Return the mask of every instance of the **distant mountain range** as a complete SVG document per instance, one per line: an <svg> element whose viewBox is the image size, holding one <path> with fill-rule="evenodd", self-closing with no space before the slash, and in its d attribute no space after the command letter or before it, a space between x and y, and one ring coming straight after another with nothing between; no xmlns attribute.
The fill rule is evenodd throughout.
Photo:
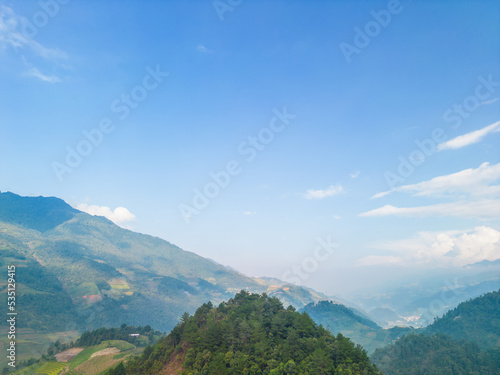
<svg viewBox="0 0 500 375"><path fill-rule="evenodd" d="M500 261L484 261L458 268L442 269L434 269L430 271L419 273L414 272L404 279L394 280L392 284L374 288L369 287L356 293L352 293L343 299L347 304L361 311L367 311L370 318L386 329L395 326L403 326L424 327L432 323L436 317L441 316L451 309L455 308L460 303L492 291L500 289Z"/></svg>

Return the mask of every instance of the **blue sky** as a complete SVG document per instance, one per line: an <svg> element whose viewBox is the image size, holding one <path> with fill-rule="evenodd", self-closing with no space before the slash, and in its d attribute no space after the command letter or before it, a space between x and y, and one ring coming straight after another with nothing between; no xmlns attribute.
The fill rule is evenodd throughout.
<svg viewBox="0 0 500 375"><path fill-rule="evenodd" d="M24 195L58 196L81 210L105 215L126 228L164 238L179 246L256 276L274 276L334 293L362 286L368 279L438 267L457 267L485 259L500 259L500 7L497 2L341 1L86 1L49 0L37 2L2 1L0 7L0 189ZM317 252L320 242L338 245ZM213 174L221 176L217 186Z"/></svg>

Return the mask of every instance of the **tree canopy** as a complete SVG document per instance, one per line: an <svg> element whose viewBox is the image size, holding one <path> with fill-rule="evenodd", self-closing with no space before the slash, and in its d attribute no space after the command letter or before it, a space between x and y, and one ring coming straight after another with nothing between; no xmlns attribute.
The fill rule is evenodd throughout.
<svg viewBox="0 0 500 375"><path fill-rule="evenodd" d="M242 290L233 298L215 307L210 302L202 305L193 316L183 316L182 322L175 327L171 333L154 346L148 347L140 357L130 362L126 368L126 374L155 374L166 367L173 366L181 367L185 374L238 374L267 374L271 375L292 374L343 374L347 375L380 374L370 362L366 353L362 347L354 345L351 341L340 334L334 336L321 326L316 325L307 313L297 313L293 307L285 308L277 298L271 298L266 295L251 294Z"/></svg>

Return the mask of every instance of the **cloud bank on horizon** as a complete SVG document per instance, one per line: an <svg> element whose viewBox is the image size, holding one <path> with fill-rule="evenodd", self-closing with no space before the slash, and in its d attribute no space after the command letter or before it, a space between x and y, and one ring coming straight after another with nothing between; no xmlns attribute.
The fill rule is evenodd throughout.
<svg viewBox="0 0 500 375"><path fill-rule="evenodd" d="M392 265L411 267L419 266L446 267L461 267L485 260L494 261L500 258L500 231L485 225L466 232L457 231L435 232L420 232L411 238L400 240L380 242L371 246L385 252L389 252L393 255L372 255L361 258L357 262L357 266Z"/></svg>

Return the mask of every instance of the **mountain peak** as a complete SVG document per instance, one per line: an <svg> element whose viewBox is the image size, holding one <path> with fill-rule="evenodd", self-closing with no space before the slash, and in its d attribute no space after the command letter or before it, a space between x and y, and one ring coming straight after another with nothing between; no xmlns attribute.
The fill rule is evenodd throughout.
<svg viewBox="0 0 500 375"><path fill-rule="evenodd" d="M0 220L12 224L19 225L26 228L44 232L54 228L63 223L73 218L79 211L73 208L61 199L54 197L41 197L43 196L33 197L22 196L9 192L0 192Z"/></svg>

